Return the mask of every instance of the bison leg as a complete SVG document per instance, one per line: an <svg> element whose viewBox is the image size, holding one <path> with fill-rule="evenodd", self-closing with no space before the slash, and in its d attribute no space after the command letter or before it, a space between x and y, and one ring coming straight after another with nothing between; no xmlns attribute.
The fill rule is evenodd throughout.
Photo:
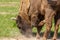
<svg viewBox="0 0 60 40"><path fill-rule="evenodd" d="M54 37L53 35L53 40L56 40L58 32L59 26L58 22L60 21L58 21L55 26Z"/></svg>
<svg viewBox="0 0 60 40"><path fill-rule="evenodd" d="M39 26L41 26L45 24L45 20L41 21L38 25Z"/></svg>
<svg viewBox="0 0 60 40"><path fill-rule="evenodd" d="M54 15L54 14L53 10L49 9L44 10L46 11L45 17L46 25L46 29L43 36L43 40L47 40L47 38L50 32L52 25L52 18Z"/></svg>
<svg viewBox="0 0 60 40"><path fill-rule="evenodd" d="M40 32L42 28L42 26L38 27L37 28L37 33L36 38L39 39L40 39Z"/></svg>
<svg viewBox="0 0 60 40"><path fill-rule="evenodd" d="M54 35L52 40L56 40L58 32L60 21L60 14L59 14L55 16L55 28Z"/></svg>

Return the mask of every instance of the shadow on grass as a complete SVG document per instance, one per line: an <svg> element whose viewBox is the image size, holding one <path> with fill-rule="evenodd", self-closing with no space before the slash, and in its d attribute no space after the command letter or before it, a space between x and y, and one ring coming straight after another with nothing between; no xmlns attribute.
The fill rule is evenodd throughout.
<svg viewBox="0 0 60 40"><path fill-rule="evenodd" d="M48 39L51 39L53 36L54 32L52 31L51 31L48 37ZM36 32L33 32L33 36L35 37L36 36ZM45 32L41 32L40 35L42 37L44 33ZM58 33L58 39L60 39L60 33Z"/></svg>

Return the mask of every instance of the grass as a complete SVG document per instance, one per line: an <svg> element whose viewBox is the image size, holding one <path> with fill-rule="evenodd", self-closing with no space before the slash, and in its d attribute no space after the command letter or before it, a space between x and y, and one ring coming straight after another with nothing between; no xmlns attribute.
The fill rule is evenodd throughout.
<svg viewBox="0 0 60 40"><path fill-rule="evenodd" d="M21 0L0 0L0 4L4 5L5 3L6 6L0 6L0 13L1 11L0 16L0 37L11 37L19 35L20 33L16 25L16 21L15 20L11 20L12 17L16 17L19 11L19 1ZM18 3L13 3L16 5L14 6L9 6L7 5L8 3L11 5L11 3L8 2L16 2ZM2 12L7 12L8 14L2 14ZM9 13L10 13L11 14L9 14ZM12 15L12 13L13 13L13 14Z"/></svg>
<svg viewBox="0 0 60 40"><path fill-rule="evenodd" d="M19 8L17 7L13 7L3 6L5 7L0 7L0 12L18 12L19 10Z"/></svg>
<svg viewBox="0 0 60 40"><path fill-rule="evenodd" d="M19 2L21 0L0 0L0 2Z"/></svg>
<svg viewBox="0 0 60 40"><path fill-rule="evenodd" d="M15 36L19 34L19 31L17 27L16 26L16 22L13 20L11 20L11 17L15 17L16 15L17 14L13 15L11 14L8 14L4 15L0 15L0 37L4 36L7 37L11 36Z"/></svg>

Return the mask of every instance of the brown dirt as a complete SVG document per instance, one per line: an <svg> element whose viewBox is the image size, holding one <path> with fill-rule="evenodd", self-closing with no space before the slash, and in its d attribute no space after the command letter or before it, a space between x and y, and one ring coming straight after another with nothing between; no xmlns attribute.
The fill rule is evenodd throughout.
<svg viewBox="0 0 60 40"><path fill-rule="evenodd" d="M37 39L33 37L31 38L27 38L23 36L17 36L19 37L11 38L6 37L0 38L0 40L37 40ZM39 39L39 40L43 40L41 39L43 38ZM52 39L47 39L50 40ZM59 40L60 40L60 39L56 39Z"/></svg>
<svg viewBox="0 0 60 40"><path fill-rule="evenodd" d="M23 36L19 36L11 38L9 37L4 37L0 38L0 40L35 40L35 38L31 37L33 38L27 38Z"/></svg>

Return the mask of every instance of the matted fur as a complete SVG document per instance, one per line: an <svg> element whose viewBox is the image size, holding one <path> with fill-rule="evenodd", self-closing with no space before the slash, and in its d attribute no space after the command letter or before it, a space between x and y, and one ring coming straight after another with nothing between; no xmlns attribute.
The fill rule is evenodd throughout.
<svg viewBox="0 0 60 40"><path fill-rule="evenodd" d="M37 38L39 38L40 37L39 34L45 21L46 26L46 29L44 35L43 35L43 40L47 40L48 35L51 29L51 26L52 26L52 18L55 17L55 22L56 22L55 26L57 26L57 27L55 27L56 30L55 30L55 34L54 34L53 40L56 40L57 36L58 25L60 24L60 14L59 15L60 11L59 11L59 8L60 8L60 1L58 0L58 1L52 1L52 0L51 1L47 1L47 0L30 0L29 2L28 0L21 0L21 2L20 3L21 5L20 5L20 12L19 12L19 15L18 15L19 17L17 17L17 25L19 23L19 24L21 26L20 24L22 24L23 26L21 27L22 30L26 33L31 33L32 30L31 29L32 29L32 24L33 26L36 26L38 31L37 31ZM25 29L25 30L29 30L30 32L26 32L23 29ZM21 19L19 20L19 17L21 17ZM43 23L42 25L40 24ZM51 3L53 3L52 5ZM19 22L21 20L21 22ZM24 23L22 24L22 22ZM39 27L38 24L39 24ZM29 30L30 27L30 30ZM56 3L56 2L58 2ZM29 18L31 18L29 19ZM42 20L44 20L42 21ZM41 22L39 23L39 22ZM28 27L28 26L30 26ZM22 28L24 28L22 29ZM21 20L22 19L22 20ZM44 19L45 19L45 20ZM57 21L56 21L57 20ZM57 28L57 29L56 29Z"/></svg>

